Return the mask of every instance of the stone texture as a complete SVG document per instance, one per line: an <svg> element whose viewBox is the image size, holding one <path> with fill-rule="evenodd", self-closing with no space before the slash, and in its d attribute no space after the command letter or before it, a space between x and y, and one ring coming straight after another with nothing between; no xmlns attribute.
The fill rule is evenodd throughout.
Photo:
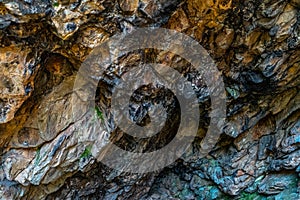
<svg viewBox="0 0 300 200"><path fill-rule="evenodd" d="M5 1L0 1L0 156L0 198L5 199L227 199L300 199L300 110L299 48L300 34L299 1L245 0L168 1L164 0L118 0L110 1L82 0L45 0ZM114 87L124 73L140 64L154 61L168 65L185 75L193 84L198 98L201 116L199 131L193 145L183 157L161 171L147 174L131 174L118 172L98 163L92 155L107 146L109 139L131 151L158 149L169 142L179 122L178 105L171 93L153 85L148 85L138 90L132 97L130 111L131 120L142 124L147 122L147 110L143 104L151 106L158 101L168 107L168 116L167 125L160 135L148 140L134 140L114 125L109 108L111 95ZM186 34L197 40L212 56L223 76L227 94L227 111L226 126L215 148L204 158L198 158L201 141L205 135L209 121L209 92L200 75L183 59L171 53L148 49L143 51L132 52L122 57L108 68L99 83L96 95L96 110L87 111L80 107L72 109L71 97L82 91L73 91L74 78L81 64L93 49L116 33L127 33L138 27L168 27ZM76 99L86 103L85 99Z"/></svg>
<svg viewBox="0 0 300 200"><path fill-rule="evenodd" d="M34 88L34 78L39 67L38 62L39 62L38 55L35 49L31 49L27 47L14 45L16 46L12 46L4 47L0 49L0 68L1 72L0 79L0 92L1 90L0 99L0 123L5 123L13 119L15 114L24 102L29 97L32 92Z"/></svg>

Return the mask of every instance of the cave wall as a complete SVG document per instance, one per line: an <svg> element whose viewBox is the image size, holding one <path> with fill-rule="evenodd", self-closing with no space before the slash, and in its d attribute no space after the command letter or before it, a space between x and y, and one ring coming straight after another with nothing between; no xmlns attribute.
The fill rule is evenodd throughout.
<svg viewBox="0 0 300 200"><path fill-rule="evenodd" d="M0 198L5 199L188 199L296 199L300 198L300 96L299 91L300 55L300 0L263 0L204 0L169 1L163 0L75 1L42 0L10 1L2 0L0 4L0 92L0 153L1 157L0 174ZM194 80L202 118L196 139L187 154L193 159L179 159L171 165L159 171L143 174L131 174L111 169L101 163L92 155L95 148L100 149L107 145L107 137L122 146L130 148L132 143L136 142L133 148L152 148L153 143L163 143L168 141L169 134L174 134L173 127L178 116L173 98L152 87L144 89L160 95L149 96L150 104L156 97L165 102L170 102L170 120L167 127L156 140L143 141L133 141L114 126L109 109L112 88L123 73L137 66L137 63L146 63L154 60L158 63L165 63ZM81 108L72 109L73 86L79 68L94 48L116 34L129 32L138 27L159 27L171 29L186 34L200 43L210 54L222 75L225 84L227 113L225 126L222 130L222 134L213 150L205 158L196 158L209 122L209 97L206 85L196 81L200 77L185 60L174 54L154 50L133 52L121 58L113 64L100 81L96 101L101 114L101 123L94 125L97 115L78 119L70 116L80 114ZM141 106L137 96L133 96L132 104L137 105L132 115L134 119L142 119L145 115L145 109ZM95 129L99 134L95 135Z"/></svg>

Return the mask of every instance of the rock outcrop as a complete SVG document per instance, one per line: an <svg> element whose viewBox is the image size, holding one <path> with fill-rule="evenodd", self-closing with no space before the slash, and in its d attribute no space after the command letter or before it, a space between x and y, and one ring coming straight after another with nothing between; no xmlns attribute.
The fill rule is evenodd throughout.
<svg viewBox="0 0 300 200"><path fill-rule="evenodd" d="M229 199L300 199L300 8L300 0L215 0L198 1L194 0L117 0L113 1L103 0L33 0L15 1L0 0L0 7L0 155L0 199ZM110 109L112 93L125 72L150 62L166 64L181 73L192 83L199 102L199 112L201 116L198 133L191 147L179 160L159 171L142 174L133 174L112 169L98 161L94 155L112 141L120 147L129 151L152 151L161 148L173 139L180 122L179 104L173 93L158 85L150 84L139 88L132 96L130 103L130 120L142 125L149 121L148 111L158 102L167 107L166 125L158 135L149 139L142 139L131 137L115 125ZM82 107L72 107L73 95L80 95L80 91L74 91L74 83L79 69L93 49L118 33L126 34L143 27L168 28L188 35L201 44L210 54L222 75L225 84L227 113L221 136L212 150L203 158L197 157L210 122L210 92L199 73L184 59L177 55L155 49L146 49L128 53L109 66L99 81L95 99L95 109L84 112ZM80 103L88 100L77 98Z"/></svg>

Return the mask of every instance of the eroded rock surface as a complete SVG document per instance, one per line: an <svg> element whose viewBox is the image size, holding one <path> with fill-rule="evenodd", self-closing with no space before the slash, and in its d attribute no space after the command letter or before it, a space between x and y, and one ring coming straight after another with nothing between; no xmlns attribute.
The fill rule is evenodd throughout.
<svg viewBox="0 0 300 200"><path fill-rule="evenodd" d="M34 87L34 78L39 67L38 62L39 62L38 53L35 49L31 49L25 46L16 46L12 46L4 47L0 49L0 56L1 60L0 66L1 70L0 85L1 94L0 99L1 104L0 123L4 123L9 121L14 118L14 116L17 111L30 95Z"/></svg>
<svg viewBox="0 0 300 200"><path fill-rule="evenodd" d="M1 161L0 170L0 198L5 199L224 199L300 199L300 193L300 65L300 20L299 1L245 0L168 1L164 0L123 0L107 1L83 0L7 1L0 1L0 148ZM158 136L146 140L130 137L117 127L110 112L111 96L122 75L132 69L149 62L154 62L166 64L179 71L192 82L198 99L201 117L198 133L193 145L183 157L161 171L145 174L131 174L110 169L97 161L93 156L106 147L110 140L130 151L150 151L160 148L169 142L175 134L179 122L178 103L172 94L163 88L150 84L137 90L131 98L130 119L139 124L147 123L149 110L155 103L160 102L167 107L168 117L167 124ZM95 99L95 109L86 110L82 107L73 107L72 96L80 96L80 90L74 91L73 86L78 69L93 49L115 34L130 32L139 27L162 27L176 30L192 37L204 47L215 61L223 76L226 92L227 113L226 124L215 148L204 158L197 157L201 142L206 133L209 122L210 103L209 92L200 75L187 61L172 53L148 49L129 53L111 64L100 79ZM79 102L88 103L88 99L74 98Z"/></svg>

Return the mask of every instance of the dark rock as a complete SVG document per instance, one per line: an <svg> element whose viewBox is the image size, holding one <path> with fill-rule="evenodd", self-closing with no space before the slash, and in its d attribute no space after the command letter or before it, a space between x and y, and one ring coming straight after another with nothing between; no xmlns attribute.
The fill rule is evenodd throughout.
<svg viewBox="0 0 300 200"><path fill-rule="evenodd" d="M274 153L276 150L276 140L274 136L272 135L267 135L269 136L264 136L260 139L259 144L258 158L259 160L263 160L267 158L267 157L270 153Z"/></svg>

